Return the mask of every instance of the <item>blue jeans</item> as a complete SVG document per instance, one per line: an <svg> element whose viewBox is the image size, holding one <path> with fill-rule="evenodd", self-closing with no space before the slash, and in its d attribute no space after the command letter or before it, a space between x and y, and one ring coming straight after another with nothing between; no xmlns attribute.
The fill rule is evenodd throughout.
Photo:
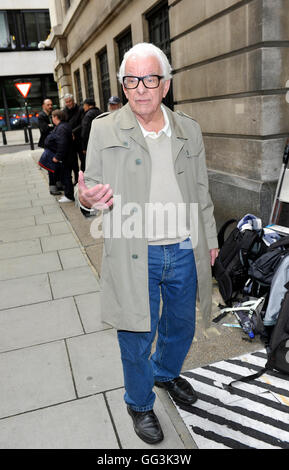
<svg viewBox="0 0 289 470"><path fill-rule="evenodd" d="M184 244L177 244L157 246L149 245L148 250L149 289L151 324L151 332L143 332L118 331L118 338L123 366L125 389L124 401L135 411L147 411L152 409L155 401L155 394L152 389L155 381L168 381L179 376L185 358L193 340L195 328L195 312L197 277L194 255L189 238ZM152 344L158 330L158 337L154 354L150 357ZM160 291L163 303L161 318L159 318L160 302Z"/></svg>

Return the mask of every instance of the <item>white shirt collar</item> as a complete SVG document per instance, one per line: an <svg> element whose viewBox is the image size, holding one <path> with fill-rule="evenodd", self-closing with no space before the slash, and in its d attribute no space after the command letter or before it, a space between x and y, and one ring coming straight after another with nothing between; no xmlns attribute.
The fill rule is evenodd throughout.
<svg viewBox="0 0 289 470"><path fill-rule="evenodd" d="M165 124L163 128L157 133L153 131L148 131L141 125L139 121L138 122L139 124L144 137L145 138L149 136L150 138L157 139L163 133L164 133L169 137L171 137L171 129L170 124L167 113L164 107L164 106L161 105L161 109L163 113Z"/></svg>

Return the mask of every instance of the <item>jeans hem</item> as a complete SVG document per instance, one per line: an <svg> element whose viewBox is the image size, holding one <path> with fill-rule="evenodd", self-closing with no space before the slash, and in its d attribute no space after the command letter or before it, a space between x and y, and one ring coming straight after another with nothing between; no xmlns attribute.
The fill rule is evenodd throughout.
<svg viewBox="0 0 289 470"><path fill-rule="evenodd" d="M148 405L143 407L139 407L132 405L127 404L127 406L133 410L133 411L138 412L144 412L153 410L153 405Z"/></svg>

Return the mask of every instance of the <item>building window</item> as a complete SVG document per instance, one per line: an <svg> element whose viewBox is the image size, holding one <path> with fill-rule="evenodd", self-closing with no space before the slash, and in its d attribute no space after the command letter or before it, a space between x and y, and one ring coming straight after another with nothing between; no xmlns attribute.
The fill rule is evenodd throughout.
<svg viewBox="0 0 289 470"><path fill-rule="evenodd" d="M0 11L0 50L29 50L34 49L38 50L38 42L46 40L50 32L51 27L50 23L49 10L31 10L27 11L23 10L11 10L9 11Z"/></svg>
<svg viewBox="0 0 289 470"><path fill-rule="evenodd" d="M170 34L169 19L169 9L167 1L161 3L147 14L146 18L148 22L149 32L149 38L150 42L154 44L158 47L165 53L168 59L171 64ZM173 98L172 83L170 89L164 101L165 104L173 110Z"/></svg>
<svg viewBox="0 0 289 470"><path fill-rule="evenodd" d="M93 81L92 72L91 61L89 60L84 66L85 83L86 89L86 97L94 99L94 94Z"/></svg>
<svg viewBox="0 0 289 470"><path fill-rule="evenodd" d="M98 54L98 68L100 80L99 81L101 89L100 90L100 103L101 109L106 110L108 101L111 95L110 82L109 75L108 60L107 51L106 48L103 52Z"/></svg>
<svg viewBox="0 0 289 470"><path fill-rule="evenodd" d="M76 99L76 100L79 105L82 103L83 99L81 83L80 72L78 69L74 74L75 80Z"/></svg>
<svg viewBox="0 0 289 470"><path fill-rule="evenodd" d="M123 59L124 55L132 46L132 38L131 29L129 29L123 34L117 38L116 39L118 50L118 57L119 67ZM125 95L121 86L119 84L119 93L122 99L122 103L126 105L127 99Z"/></svg>

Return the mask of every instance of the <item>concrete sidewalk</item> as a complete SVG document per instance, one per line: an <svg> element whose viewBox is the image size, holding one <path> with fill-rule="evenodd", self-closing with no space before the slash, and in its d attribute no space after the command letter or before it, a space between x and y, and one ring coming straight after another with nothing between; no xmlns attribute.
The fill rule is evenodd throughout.
<svg viewBox="0 0 289 470"><path fill-rule="evenodd" d="M99 308L99 278L76 234L56 198L49 195L46 176L35 163L35 152L27 150L12 154L2 155L0 159L0 373L1 380L0 395L0 449L30 448L51 449L55 448L130 449L189 449L197 447L174 406L163 390L155 390L158 394L155 409L164 431L165 439L161 444L152 447L146 444L135 435L130 418L123 401L123 379L119 348L115 330L101 322ZM71 203L71 210L76 210Z"/></svg>

